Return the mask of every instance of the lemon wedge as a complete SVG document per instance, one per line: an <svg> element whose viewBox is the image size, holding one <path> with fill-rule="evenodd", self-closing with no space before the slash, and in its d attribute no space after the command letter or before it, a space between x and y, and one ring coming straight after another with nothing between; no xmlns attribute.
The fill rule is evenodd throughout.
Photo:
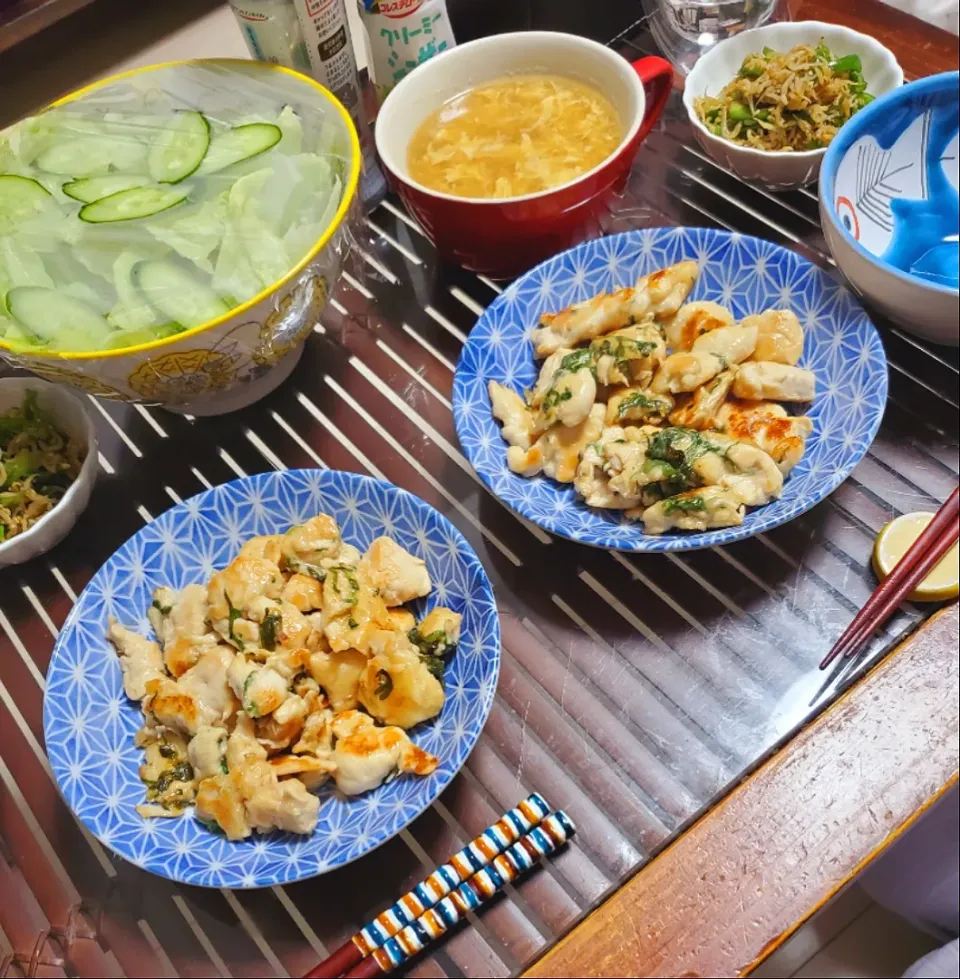
<svg viewBox="0 0 960 979"><path fill-rule="evenodd" d="M887 577L933 518L934 514L927 512L918 512L899 516L882 528L876 539L872 556L872 563L876 574L881 581ZM908 597L910 601L919 602L943 601L956 598L960 592L960 553L956 544L938 563Z"/></svg>

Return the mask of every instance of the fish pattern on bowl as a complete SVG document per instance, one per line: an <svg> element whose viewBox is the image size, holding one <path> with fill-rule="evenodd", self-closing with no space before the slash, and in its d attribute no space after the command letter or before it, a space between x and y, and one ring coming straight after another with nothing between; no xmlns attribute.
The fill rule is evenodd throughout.
<svg viewBox="0 0 960 979"><path fill-rule="evenodd" d="M654 228L592 240L541 264L510 285L486 310L471 332L455 371L453 404L457 435L468 459L491 491L513 510L554 534L593 546L635 552L688 551L746 539L790 521L826 498L850 473L873 441L884 411L888 384L885 354L875 326L851 293L798 254L763 240L714 229ZM645 534L640 524L615 511L589 508L572 488L539 475L529 480L508 470L505 444L492 413L486 384L493 379L519 392L533 385L538 372L529 337L540 315L633 283L644 274L686 259L697 259L702 271L689 299L711 299L728 307L737 318L773 307L792 309L805 329L805 347L801 364L816 372L818 393L808 413L815 423L804 458L785 481L782 498L747 514L741 526L698 533Z"/></svg>
<svg viewBox="0 0 960 979"><path fill-rule="evenodd" d="M859 112L840 131L826 151L817 193L822 231L838 268L870 305L906 331L936 343L956 346L960 341L960 306L958 286L960 195L958 191L958 130L960 126L960 72L954 71L924 77L878 99Z"/></svg>
<svg viewBox="0 0 960 979"><path fill-rule="evenodd" d="M491 708L499 674L500 652L499 624L493 591L479 559L457 529L427 503L396 486L352 473L323 470L289 470L246 477L199 494L165 512L134 535L108 559L81 594L58 637L47 676L44 710L44 740L58 787L74 813L99 842L137 866L188 885L234 888L266 887L308 878L347 864L386 842L429 806L454 777L476 743ZM425 778L399 777L362 796L348 799L325 786L316 829L308 836L275 832L234 843L202 826L189 811L177 819L143 819L134 808L145 797L138 771L143 756L132 740L142 721L140 706L125 697L118 658L105 636L109 615L144 635L152 634L146 614L155 588L162 584L176 588L206 580L213 571L226 565L248 537L281 531L322 511L338 520L344 539L363 549L383 533L425 560L435 588L418 613L440 603L464 614L461 639L445 670L446 701L439 716L409 732L416 744L440 757L438 769Z"/></svg>
<svg viewBox="0 0 960 979"><path fill-rule="evenodd" d="M954 289L958 287L958 139L958 104L955 96L951 105L933 95L913 103L894 107L846 150L838 166L834 182L834 205L841 224L869 253L905 272Z"/></svg>

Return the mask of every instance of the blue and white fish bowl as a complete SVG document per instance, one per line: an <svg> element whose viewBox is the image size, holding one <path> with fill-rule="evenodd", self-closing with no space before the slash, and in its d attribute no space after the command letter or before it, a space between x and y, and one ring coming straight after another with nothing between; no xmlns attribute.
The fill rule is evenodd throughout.
<svg viewBox="0 0 960 979"><path fill-rule="evenodd" d="M182 502L146 525L111 556L85 588L59 634L48 671L44 707L44 740L57 786L79 820L105 847L145 870L188 885L245 889L289 883L321 874L364 856L401 831L436 799L460 769L478 739L493 703L500 666L499 620L492 588L478 557L456 527L424 501L396 486L352 473L313 469L264 473L221 485ZM214 570L225 567L249 537L283 531L323 511L335 517L345 540L364 550L383 533L426 562L434 590L413 609L419 616L441 603L463 614L460 643L448 662L444 680L446 699L440 715L410 730L412 741L440 758L437 770L427 777L400 776L363 795L349 798L324 785L318 823L310 835L273 832L234 843L206 828L188 811L176 819L145 819L135 811L145 794L138 772L143 756L132 740L142 721L140 705L125 698L118 657L105 636L110 616L145 636L152 635L147 613L155 587L204 582Z"/></svg>
<svg viewBox="0 0 960 979"><path fill-rule="evenodd" d="M866 300L906 330L939 343L957 345L960 340L958 277L958 220L960 97L960 72L949 72L922 79L881 97L846 123L828 149L822 166L819 189L821 222L826 239L839 268Z"/></svg>

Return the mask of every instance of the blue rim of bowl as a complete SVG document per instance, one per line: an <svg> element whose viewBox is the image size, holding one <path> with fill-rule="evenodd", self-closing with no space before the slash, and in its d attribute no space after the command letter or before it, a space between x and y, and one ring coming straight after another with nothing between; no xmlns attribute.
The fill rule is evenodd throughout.
<svg viewBox="0 0 960 979"><path fill-rule="evenodd" d="M957 297L960 291L907 273L865 249L850 233L840 221L832 204L834 179L841 157L850 147L855 139L864 134L861 129L888 108L897 98L921 96L931 91L946 88L956 93L960 82L960 71L941 73L906 84L880 97L859 112L843 126L827 148L821 167L819 183L819 197L820 205L845 241L861 257L879 269L906 283L923 287L942 294Z"/></svg>

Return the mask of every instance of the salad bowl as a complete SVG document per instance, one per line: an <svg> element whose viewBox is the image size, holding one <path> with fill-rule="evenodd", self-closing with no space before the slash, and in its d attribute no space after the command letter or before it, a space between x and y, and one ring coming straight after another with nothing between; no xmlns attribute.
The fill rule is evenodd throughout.
<svg viewBox="0 0 960 979"><path fill-rule="evenodd" d="M215 414L243 407L268 393L289 375L337 280L346 242L345 226L356 192L360 167L359 143L349 115L331 93L313 80L276 64L228 59L205 59L153 65L107 78L71 94L0 136L0 224L29 206L15 196L24 190L49 201L57 223L45 226L7 263L0 257L0 356L50 381L65 383L98 397L153 404L195 414ZM107 333L108 345L73 343L70 335L33 337L24 326L37 321L38 334L59 311L30 308L31 301L48 302L50 293L91 306L94 294L118 279L127 256L139 257L149 231L149 247L160 250L160 261L140 261L129 278L130 303L152 302L142 269L162 271L162 314L154 319L180 321ZM129 216L108 213L124 196L111 181L135 180L118 160L134 142L153 140L156 92L177 109L165 113L175 131L159 161L147 157L155 184L148 189L159 202ZM291 250L261 257L253 251L265 241L278 241L271 187L289 188L291 172L300 197L288 192L280 207L295 215L321 200L314 222L291 228ZM103 145L73 132L102 117L120 142L100 169L88 161ZM125 296L118 280L114 308L101 307L93 323L114 322ZM59 144L48 135L57 113L67 118L68 145ZM234 155L213 165L209 162L225 129ZM239 189L258 174L271 173L274 183L239 194ZM74 329L77 316L63 315L64 331ZM162 214L167 200L180 204L178 193L186 205ZM213 303L205 278L221 285ZM249 273L260 258L269 275ZM102 192L106 197L75 208ZM291 262L293 248L303 257Z"/></svg>

